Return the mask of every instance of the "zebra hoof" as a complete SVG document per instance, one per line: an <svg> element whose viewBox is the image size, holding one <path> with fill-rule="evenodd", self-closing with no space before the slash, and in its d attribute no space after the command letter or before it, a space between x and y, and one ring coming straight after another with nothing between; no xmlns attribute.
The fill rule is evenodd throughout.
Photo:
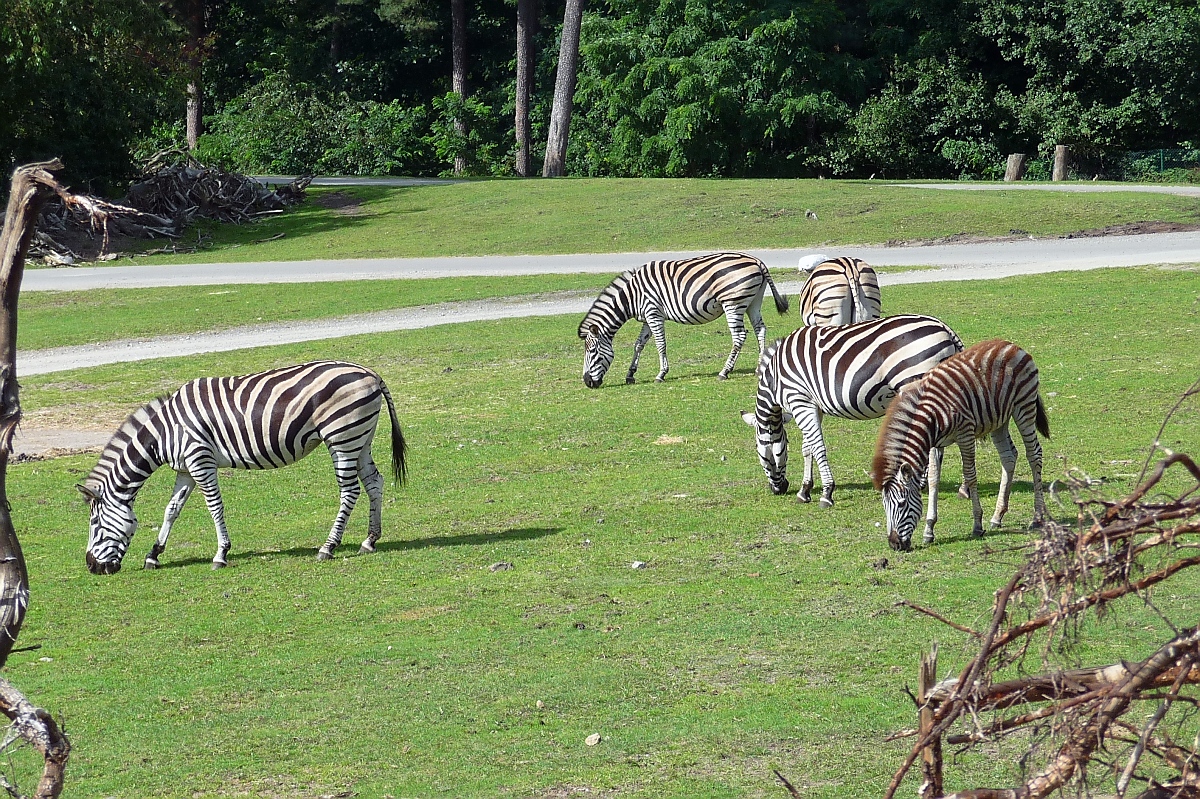
<svg viewBox="0 0 1200 799"><path fill-rule="evenodd" d="M332 555L330 551L324 548L320 548L317 553L316 558L317 561L328 561L332 559Z"/></svg>
<svg viewBox="0 0 1200 799"><path fill-rule="evenodd" d="M819 506L826 509L834 507L834 501L830 498L822 496L819 501Z"/></svg>
<svg viewBox="0 0 1200 799"><path fill-rule="evenodd" d="M970 499L970 494L969 490L965 485L961 485L958 490L957 493L958 496L963 499Z"/></svg>
<svg viewBox="0 0 1200 799"><path fill-rule="evenodd" d="M1000 521L992 520L989 524L989 529L994 531L1000 529L1002 525Z"/></svg>
<svg viewBox="0 0 1200 799"><path fill-rule="evenodd" d="M923 536L923 542L928 545L934 543L935 539L935 534L931 531L926 531Z"/></svg>
<svg viewBox="0 0 1200 799"><path fill-rule="evenodd" d="M728 374L726 373L719 373L717 377L718 377L719 380L724 380L728 379Z"/></svg>
<svg viewBox="0 0 1200 799"><path fill-rule="evenodd" d="M153 558L147 557L145 560L143 569L148 570L153 570L158 569L160 565L158 561Z"/></svg>
<svg viewBox="0 0 1200 799"><path fill-rule="evenodd" d="M985 534L984 528L980 527L976 527L971 531L971 536L975 538L983 538Z"/></svg>
<svg viewBox="0 0 1200 799"><path fill-rule="evenodd" d="M1030 524L1028 529L1032 531L1035 530L1041 530L1044 525L1044 521L1040 519L1034 519Z"/></svg>
<svg viewBox="0 0 1200 799"><path fill-rule="evenodd" d="M227 563L224 561L216 561L214 560L211 567L214 571L222 569L227 567Z"/></svg>
<svg viewBox="0 0 1200 799"><path fill-rule="evenodd" d="M660 376L661 377L656 377L654 382L659 383L660 383L664 382L664 378Z"/></svg>
<svg viewBox="0 0 1200 799"><path fill-rule="evenodd" d="M376 548L366 543L364 543L360 546L359 555L363 555L372 554L376 552Z"/></svg>
<svg viewBox="0 0 1200 799"><path fill-rule="evenodd" d="M627 376L625 380L626 385L631 385L635 383L636 382L634 377L632 376Z"/></svg>

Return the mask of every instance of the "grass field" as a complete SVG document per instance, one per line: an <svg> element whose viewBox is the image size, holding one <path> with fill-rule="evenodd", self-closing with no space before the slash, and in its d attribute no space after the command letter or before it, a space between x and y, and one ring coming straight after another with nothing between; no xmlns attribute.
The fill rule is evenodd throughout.
<svg viewBox="0 0 1200 799"><path fill-rule="evenodd" d="M365 503L354 515L343 556L322 565L312 559L335 512L336 490L327 456L318 453L286 471L221 475L233 541L231 569L209 571L215 540L202 502L184 510L158 572L140 571L172 481L158 473L137 502L143 525L121 574L98 579L83 568L88 513L73 487L96 461L91 455L10 466L9 497L29 566L34 597L20 643L43 648L11 657L6 675L39 704L61 715L75 747L68 773L70 796L318 797L349 791L361 797L771 797L785 795L770 773L777 767L810 797L878 796L906 749L881 738L915 719L902 686L914 683L918 654L939 639L944 671L964 662L964 636L893 607L903 597L934 607L965 623L978 623L1026 535L1032 496L1019 482L1005 529L981 542L969 539L970 506L950 497L942 505L938 544L903 555L890 552L878 527L883 510L864 473L878 423L827 422L839 504L829 512L770 495L738 410L752 407L754 345L728 382L714 379L729 347L724 326L667 329L673 371L666 383L584 389L575 317L471 324L25 378L22 398L26 411L111 416L197 375L247 372L311 358L342 357L373 365L388 379L411 450L411 483L387 488L380 553L353 556L365 531ZM998 281L890 288L886 312L922 311L944 318L968 343L1000 335L1022 344L1038 359L1053 437L1046 445L1048 478L1073 465L1107 481L1113 494L1129 488L1163 415L1199 369L1200 272L1146 269L1055 274ZM1168 634L1151 613L1112 613L1081 655L1090 662L1136 657ZM1014 747L959 759L947 788L988 784L1010 777ZM1191 406L1165 432L1164 446L1200 453L1200 409ZM1197 580L1187 575L1154 597L1168 612L1196 613ZM993 502L999 470L995 453L980 449L984 503ZM622 375L635 329L620 336L614 376ZM961 472L952 451L942 482L949 497ZM770 314L772 334L792 324Z"/></svg>
<svg viewBox="0 0 1200 799"><path fill-rule="evenodd" d="M1005 235L1016 229L1036 235L1053 235L1135 221L1200 222L1200 203L1194 198L1139 193L1079 194L1021 191L950 192L907 188L864 181L641 179L576 179L549 181L492 180L406 188L311 189L312 200L284 215L245 226L211 226L200 228L211 237L211 247L192 255L155 255L136 262L149 263L508 254L540 254L709 249L789 248L936 238L958 234ZM336 209L319 203L340 205L350 198L358 202ZM818 215L815 221L805 217L810 210Z"/></svg>
<svg viewBox="0 0 1200 799"><path fill-rule="evenodd" d="M598 291L612 279L612 275L568 274L528 276L362 281L297 284L261 284L51 292L30 292L22 295L19 303L18 346L24 350L230 328L238 326L334 317L437 303L576 290Z"/></svg>

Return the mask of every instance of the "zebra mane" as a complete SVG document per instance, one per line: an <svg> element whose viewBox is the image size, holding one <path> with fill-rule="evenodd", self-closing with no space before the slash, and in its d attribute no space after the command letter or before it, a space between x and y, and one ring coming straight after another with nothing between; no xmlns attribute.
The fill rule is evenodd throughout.
<svg viewBox="0 0 1200 799"><path fill-rule="evenodd" d="M163 407L172 394L160 394L131 413L112 436L104 448L99 461L83 482L95 485L102 484L105 476L120 459L128 448L130 442L135 439L139 431L145 427L147 420Z"/></svg>
<svg viewBox="0 0 1200 799"><path fill-rule="evenodd" d="M905 443L911 434L915 413L923 392L923 381L917 381L902 388L888 406L879 434L872 459L871 476L875 490L880 490L894 479L902 463L902 455Z"/></svg>
<svg viewBox="0 0 1200 799"><path fill-rule="evenodd" d="M619 301L629 291L628 286L634 270L627 270L612 280L610 284L603 289L579 325L577 334L580 339L586 339L590 327L594 324L613 335L627 319L623 314ZM614 328L611 323L616 318L621 322Z"/></svg>

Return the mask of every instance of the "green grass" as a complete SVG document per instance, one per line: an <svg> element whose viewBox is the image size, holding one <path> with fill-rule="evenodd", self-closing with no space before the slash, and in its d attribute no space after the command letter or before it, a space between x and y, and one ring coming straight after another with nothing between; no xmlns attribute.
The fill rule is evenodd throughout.
<svg viewBox="0 0 1200 799"><path fill-rule="evenodd" d="M921 190L861 181L641 179L582 179L546 181L492 180L406 188L340 188L362 200L361 214L349 217L310 202L289 213L246 226L208 226L212 247L192 255L154 256L136 262L153 263L470 255L812 247L935 238L957 234L1006 235L1015 228L1037 235L1052 235L1134 221L1200 222L1200 203L1194 198L1135 193L1061 194L1013 190L972 192ZM805 218L807 209L818 213L816 222ZM282 233L283 239L253 244ZM328 195L330 190L311 190L314 196Z"/></svg>
<svg viewBox="0 0 1200 799"><path fill-rule="evenodd" d="M25 378L23 404L34 413L59 405L105 415L197 375L243 372L330 355L371 364L389 381L411 449L411 483L387 488L381 552L352 556L365 532L365 507L355 512L344 557L322 565L312 560L334 514L336 492L328 458L318 454L284 471L221 476L234 545L231 569L209 571L215 538L202 502L184 509L158 573L138 570L170 489L170 475L158 473L137 502L143 524L121 574L95 578L82 567L88 514L72 487L95 462L94 455L15 465L8 471L12 511L30 568L33 600L20 643L43 648L11 657L6 676L38 703L63 717L74 744L67 791L78 796L317 796L351 789L363 797L548 797L589 794L640 797L775 797L783 794L769 770L779 768L810 797L878 796L907 747L881 738L916 719L902 686L914 683L918 653L938 639L946 672L965 662L964 636L892 606L905 597L978 625L1032 515L1029 486L1019 482L1006 528L981 542L969 539L970 508L952 497L943 502L938 544L899 555L885 548L880 503L863 475L878 423L827 422L839 504L829 512L769 494L739 411L754 400L753 346L730 381L715 380L729 343L719 325L667 330L673 371L666 383L584 389L574 317L481 323ZM1167 408L1196 377L1200 276L1195 270L1113 270L889 289L887 310L933 312L971 342L1002 335L1030 350L1040 367L1053 437L1046 445L1048 477L1075 465L1125 491ZM1169 635L1149 613L1116 612L1081 654L1089 663L1136 657ZM948 789L1011 779L1015 744L987 754L965 756L949 769ZM1182 411L1162 441L1177 450L1200 452L1200 407ZM1154 597L1168 612L1195 616L1198 581L1189 574ZM998 467L994 451L980 449L984 501L994 500ZM620 377L636 330L621 335L614 377ZM951 496L960 469L952 452L942 484ZM766 319L774 334L789 328L773 314Z"/></svg>
<svg viewBox="0 0 1200 799"><path fill-rule="evenodd" d="M22 295L19 303L18 346L25 350L92 343L102 341L222 329L251 324L309 320L445 302L574 290L598 291L610 281L613 275L570 274L529 276L334 282L298 284L263 284L127 289L105 289L65 292L29 292Z"/></svg>

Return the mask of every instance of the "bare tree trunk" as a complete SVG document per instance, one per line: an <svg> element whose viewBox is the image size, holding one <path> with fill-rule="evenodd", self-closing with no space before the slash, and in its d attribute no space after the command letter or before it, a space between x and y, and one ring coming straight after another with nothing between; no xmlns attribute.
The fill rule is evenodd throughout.
<svg viewBox="0 0 1200 799"><path fill-rule="evenodd" d="M19 167L14 171L3 231L0 235L0 362L0 667L6 662L22 626L29 598L28 575L21 547L13 526L6 493L6 473L12 438L21 417L16 369L17 307L25 260L42 204L59 187L50 170L63 168L61 162L56 160ZM0 678L0 713L13 720L13 729L42 754L45 762L44 772L36 794L37 799L53 799L61 794L64 772L70 749L69 743L49 714L29 703L18 689Z"/></svg>
<svg viewBox="0 0 1200 799"><path fill-rule="evenodd" d="M517 146L516 162L515 169L518 176L527 177L532 173L532 161L530 149L531 137L531 128L529 114L533 83L534 59L533 38L536 26L536 0L517 0L516 69L515 125Z"/></svg>
<svg viewBox="0 0 1200 799"><path fill-rule="evenodd" d="M189 150L194 151L197 146L198 139L203 133L203 90L202 86L204 37L206 33L204 0L185 0L183 7L183 21L187 31L186 54L186 64L188 73L186 127L186 139Z"/></svg>
<svg viewBox="0 0 1200 799"><path fill-rule="evenodd" d="M577 74L580 31L584 0L567 0L565 10L555 88L543 173L544 178L562 176L565 172L565 161Z"/></svg>
<svg viewBox="0 0 1200 799"><path fill-rule="evenodd" d="M1052 176L1052 181L1065 181L1067 178L1067 171L1069 164L1070 155L1069 148L1065 145L1056 145L1054 153Z"/></svg>
<svg viewBox="0 0 1200 799"><path fill-rule="evenodd" d="M466 72L467 52L466 48L467 22L466 0L451 0L452 30L452 91L458 94L461 99L465 101L467 96ZM466 155L461 151L455 155L454 174L459 176L467 169ZM454 122L455 130L461 141L465 141L467 133L466 122L460 115Z"/></svg>
<svg viewBox="0 0 1200 799"><path fill-rule="evenodd" d="M1024 175L1026 167L1026 155L1023 153L1015 153L1008 156L1004 178L1004 182L1013 182L1020 181Z"/></svg>

